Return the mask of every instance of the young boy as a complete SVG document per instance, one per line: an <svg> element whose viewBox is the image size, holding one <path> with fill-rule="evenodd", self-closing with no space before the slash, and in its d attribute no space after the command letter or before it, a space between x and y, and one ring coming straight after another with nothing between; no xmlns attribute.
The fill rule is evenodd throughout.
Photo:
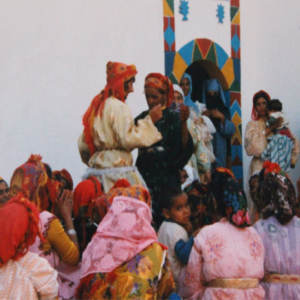
<svg viewBox="0 0 300 300"><path fill-rule="evenodd" d="M162 196L162 210L165 220L160 227L158 233L158 241L168 247L168 255L175 283L177 285L179 276L182 269L187 263L193 244L194 237L189 238L186 230L183 226L188 226L190 222L190 209L187 196L180 188L174 188L165 191Z"/></svg>
<svg viewBox="0 0 300 300"><path fill-rule="evenodd" d="M286 135L288 137L292 140L293 139L291 133L289 129L289 122L282 111L282 103L277 99L272 99L274 100L270 100L267 104L267 106L269 117L269 119L266 124L268 128L269 127L272 126L277 118L281 117L283 120L282 126L279 128L275 129L274 133L278 133L282 135Z"/></svg>

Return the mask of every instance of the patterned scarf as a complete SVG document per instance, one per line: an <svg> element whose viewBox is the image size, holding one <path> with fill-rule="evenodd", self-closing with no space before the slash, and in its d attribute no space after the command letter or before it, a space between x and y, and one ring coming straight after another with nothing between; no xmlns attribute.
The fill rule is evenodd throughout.
<svg viewBox="0 0 300 300"><path fill-rule="evenodd" d="M299 203L296 194L295 189L290 179L286 177L285 173L281 171L279 167L275 168L269 168L271 167L262 169L259 177L260 181L258 191L258 199L260 207L263 208L261 212L262 218L266 219L274 214L280 223L284 225L290 221L296 214ZM264 165L266 168L266 163Z"/></svg>
<svg viewBox="0 0 300 300"><path fill-rule="evenodd" d="M91 156L95 153L95 147L93 142L94 136L94 132L93 127L95 118L99 113L101 117L103 111L105 102L108 97L112 96L118 99L123 102L125 102L125 97L124 82L125 82L134 77L137 73L136 67L133 65L127 65L122 63L114 62L108 62L106 67L107 79L107 83L104 89L99 94L95 96L86 112L83 117L83 122L85 137L86 142L89 148Z"/></svg>
<svg viewBox="0 0 300 300"><path fill-rule="evenodd" d="M231 171L225 168L217 168L215 172L212 175L212 181L210 189L211 196L216 200L219 211L222 211L223 215L227 215L229 222L238 227L246 227L250 226L250 218L249 220L247 201L245 193L238 182L235 179Z"/></svg>
<svg viewBox="0 0 300 300"><path fill-rule="evenodd" d="M66 180L68 186L68 190L73 190L73 182L72 178L70 174L66 169L62 169L61 171L53 171L52 175L53 175L54 178L58 181L60 181L60 178L64 179L65 180Z"/></svg>
<svg viewBox="0 0 300 300"><path fill-rule="evenodd" d="M20 192L22 192L24 196L34 203L38 207L40 211L48 210L51 206L53 210L61 185L58 181L52 179L50 174L48 177L47 170L48 169L51 174L51 171L50 167L42 162L42 157L38 155L31 155L27 162L19 167L15 170L11 179L10 186L10 197L14 197Z"/></svg>
<svg viewBox="0 0 300 300"><path fill-rule="evenodd" d="M37 234L43 242L44 240L39 228L39 213L37 207L27 199L20 193L8 202L5 205L1 210L0 219L0 239L1 243L0 250L0 268L10 259L17 260L26 254L30 245L34 244Z"/></svg>
<svg viewBox="0 0 300 300"><path fill-rule="evenodd" d="M123 196L119 196L114 198L113 202L108 212L98 227L96 232L88 246L84 252L82 257L81 278L94 273L109 273L119 266L131 259L152 243L157 242L157 237L156 233L151 225L151 211L148 205L138 200Z"/></svg>
<svg viewBox="0 0 300 300"><path fill-rule="evenodd" d="M164 91L167 97L167 101L166 106L168 109L173 101L174 92L172 83L168 77L163 75L159 73L149 73L145 79L145 81L144 88L148 88L146 87L153 88L159 90Z"/></svg>
<svg viewBox="0 0 300 300"><path fill-rule="evenodd" d="M107 213L112 204L115 197L119 196L123 196L132 198L143 202L151 208L151 198L150 194L148 190L142 186L138 185L134 185L130 186L130 183L125 179L121 179L116 182L116 184L112 187L108 193L96 198L92 200L90 207L89 205L88 213L91 218L93 222L100 223Z"/></svg>

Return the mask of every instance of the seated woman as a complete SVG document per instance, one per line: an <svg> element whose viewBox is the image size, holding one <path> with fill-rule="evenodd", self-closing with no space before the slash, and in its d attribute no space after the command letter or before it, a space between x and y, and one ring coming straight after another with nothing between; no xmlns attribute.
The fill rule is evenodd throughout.
<svg viewBox="0 0 300 300"><path fill-rule="evenodd" d="M274 300L299 299L300 291L300 259L299 255L300 235L300 220L296 215L298 204L294 187L290 179L286 177L277 164L266 162L264 165L259 177L259 191L258 189L259 200L264 208L261 212L262 219L256 222L254 226L261 238L265 248L265 262L264 260L265 275L261 283L266 293L266 299Z"/></svg>
<svg viewBox="0 0 300 300"><path fill-rule="evenodd" d="M264 275L263 261L264 257L264 248L262 242L255 229L251 228L248 214L246 197L244 192L234 178L232 172L224 168L217 168L212 175L212 181L210 189L211 196L210 203L211 208L219 218L219 222L202 228L194 240L194 244L186 270L181 273L179 290L179 294L186 299L226 299L245 300L264 299L265 292L258 282Z"/></svg>
<svg viewBox="0 0 300 300"><path fill-rule="evenodd" d="M0 218L0 239L1 243L0 250L0 299L29 299L33 300L42 299L57 299L58 292L57 273L49 264L45 259L40 257L34 253L28 252L29 246L33 244L38 234L43 239L42 235L39 229L38 218L39 220L39 212L36 206L25 198L22 194L19 194L12 199L1 209Z"/></svg>
<svg viewBox="0 0 300 300"><path fill-rule="evenodd" d="M122 188L122 195L116 197L112 194L106 203L112 203L107 213L99 225L95 234L83 254L81 280L77 295L77 299L127 299L131 298L148 299L167 299L174 287L174 283L168 260L166 256L166 249L157 240L157 236L151 224L151 213L150 209L151 203L149 195L144 198L144 192L141 191L133 196L137 198L128 197L127 195L133 192L130 189Z"/></svg>
<svg viewBox="0 0 300 300"><path fill-rule="evenodd" d="M168 77L158 73L151 73L146 77L144 86L146 98L149 108L149 110L142 112L135 120L136 125L142 119L146 117L155 107L162 109L162 118L154 124L164 138L150 147L144 148L140 148L137 159L136 164L146 183L152 195L152 211L154 221L158 229L163 220L163 218L159 204L160 195L162 190L166 188L175 186L180 187L181 181L179 171L186 165L194 151L193 142L187 128L187 120L189 116L189 109L185 106L181 106L179 114L169 109L173 99L173 86Z"/></svg>
<svg viewBox="0 0 300 300"><path fill-rule="evenodd" d="M46 240L44 242L38 237L33 245L30 246L29 250L47 259L51 266L58 271L59 291L59 296L68 299L75 295L76 286L79 281L79 267L76 267L79 261L79 249L76 234L71 216L73 205L72 194L70 191L64 190L60 198L57 199L60 192L60 186L57 182L52 180L51 168L42 162L40 156L32 154L28 161L15 170L11 179L11 186L10 193L13 198L16 194L21 193L36 205L39 209L40 229ZM56 215L60 217L64 222L65 226L65 231L64 229Z"/></svg>
<svg viewBox="0 0 300 300"><path fill-rule="evenodd" d="M94 199L102 195L103 194L101 184L95 176L92 176L87 179L80 182L76 187L74 191L74 203L73 207L74 219L74 225L76 230L81 254L85 249L87 245L90 241L97 229L98 224L93 219L93 214L90 208L91 208Z"/></svg>
<svg viewBox="0 0 300 300"><path fill-rule="evenodd" d="M150 111L149 116L142 119L135 126L130 109L125 103L126 98L133 90L133 86L137 72L135 65L127 65L115 62L107 62L107 82L105 88L94 98L84 116L83 119L84 130L78 140L78 145L82 161L90 167L83 177L85 179L92 176L96 176L102 183L104 192L108 192L118 179L126 178L132 184L146 185L135 166L133 166L133 158L131 152L134 148L147 147L163 139L154 124L161 118L161 112L154 110Z"/></svg>
<svg viewBox="0 0 300 300"><path fill-rule="evenodd" d="M58 181L62 184L62 188L65 189L72 191L73 189L73 180L70 173L65 169L63 169L59 171L53 171L52 174L54 179Z"/></svg>

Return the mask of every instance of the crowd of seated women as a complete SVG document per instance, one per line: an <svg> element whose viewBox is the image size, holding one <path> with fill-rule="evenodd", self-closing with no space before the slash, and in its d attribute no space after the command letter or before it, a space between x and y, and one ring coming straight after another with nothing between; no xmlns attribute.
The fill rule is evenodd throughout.
<svg viewBox="0 0 300 300"><path fill-rule="evenodd" d="M31 155L25 163L15 169L9 184L0 178L0 299L237 299L300 299L300 236L299 201L300 179L297 184L298 196L287 172L276 162L264 161L258 156L253 160L262 162L249 182L251 195L248 199L242 187L230 169L226 168L227 142L235 131L221 86L217 80L210 80L204 83L202 103L196 103L191 99L192 77L185 72L179 85L173 85L167 77L158 73L151 73L146 77L144 86L146 99L149 108L134 119L125 101L132 91L137 72L135 66L109 62L107 66L107 82L105 87L93 100L83 118L84 129L77 142L82 160L88 167L82 181L73 189L72 177L67 170L53 171L40 155ZM260 134L254 123L246 131L246 148L249 155L259 155L254 149L254 136ZM256 97L253 105L258 119L267 122L268 117L261 107L263 97ZM265 147L269 135L282 125L282 120L277 120L273 127L264 126ZM293 163L297 161L297 140L293 137ZM138 157L134 166L131 151L138 147ZM249 211L248 203L256 209Z"/></svg>

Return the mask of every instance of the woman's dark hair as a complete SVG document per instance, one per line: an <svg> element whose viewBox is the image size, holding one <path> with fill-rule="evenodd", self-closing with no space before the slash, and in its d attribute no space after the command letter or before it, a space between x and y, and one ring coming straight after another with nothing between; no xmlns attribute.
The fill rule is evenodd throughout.
<svg viewBox="0 0 300 300"><path fill-rule="evenodd" d="M209 209L213 212L217 213L221 216L223 217L227 216L226 211L226 207L223 201L222 200L224 193L224 189L225 187L223 183L226 179L230 177L228 174L224 173L214 172L211 177L210 194L211 199L209 201ZM215 210L214 203L212 197L215 199L217 208Z"/></svg>
<svg viewBox="0 0 300 300"><path fill-rule="evenodd" d="M278 112L282 111L282 103L277 99L274 99L270 100L267 104L267 109L270 111L274 111Z"/></svg>
<svg viewBox="0 0 300 300"><path fill-rule="evenodd" d="M211 177L212 177L210 188L210 192L211 196L215 199L217 207L217 209L214 208L214 204L213 199L209 199L209 208L214 212L219 214L220 216L225 217L227 216L226 209L227 207L223 199L224 199L224 193L229 184L235 188L233 189L240 190L246 200L246 196L244 190L243 190L238 182L234 180L232 180L232 178L229 174L221 172L214 172Z"/></svg>
<svg viewBox="0 0 300 300"><path fill-rule="evenodd" d="M270 101L270 97L269 96L266 92L262 91L261 91L257 93L256 93L253 99L254 106L256 106L256 104L259 98L263 98L268 102Z"/></svg>
<svg viewBox="0 0 300 300"><path fill-rule="evenodd" d="M7 184L5 185L8 186L7 182L3 179L0 179L0 184L3 183Z"/></svg>
<svg viewBox="0 0 300 300"><path fill-rule="evenodd" d="M171 187L166 189L161 193L160 198L160 203L161 209L166 209L170 210L174 204L174 202L175 198L183 194L184 192L178 187Z"/></svg>

